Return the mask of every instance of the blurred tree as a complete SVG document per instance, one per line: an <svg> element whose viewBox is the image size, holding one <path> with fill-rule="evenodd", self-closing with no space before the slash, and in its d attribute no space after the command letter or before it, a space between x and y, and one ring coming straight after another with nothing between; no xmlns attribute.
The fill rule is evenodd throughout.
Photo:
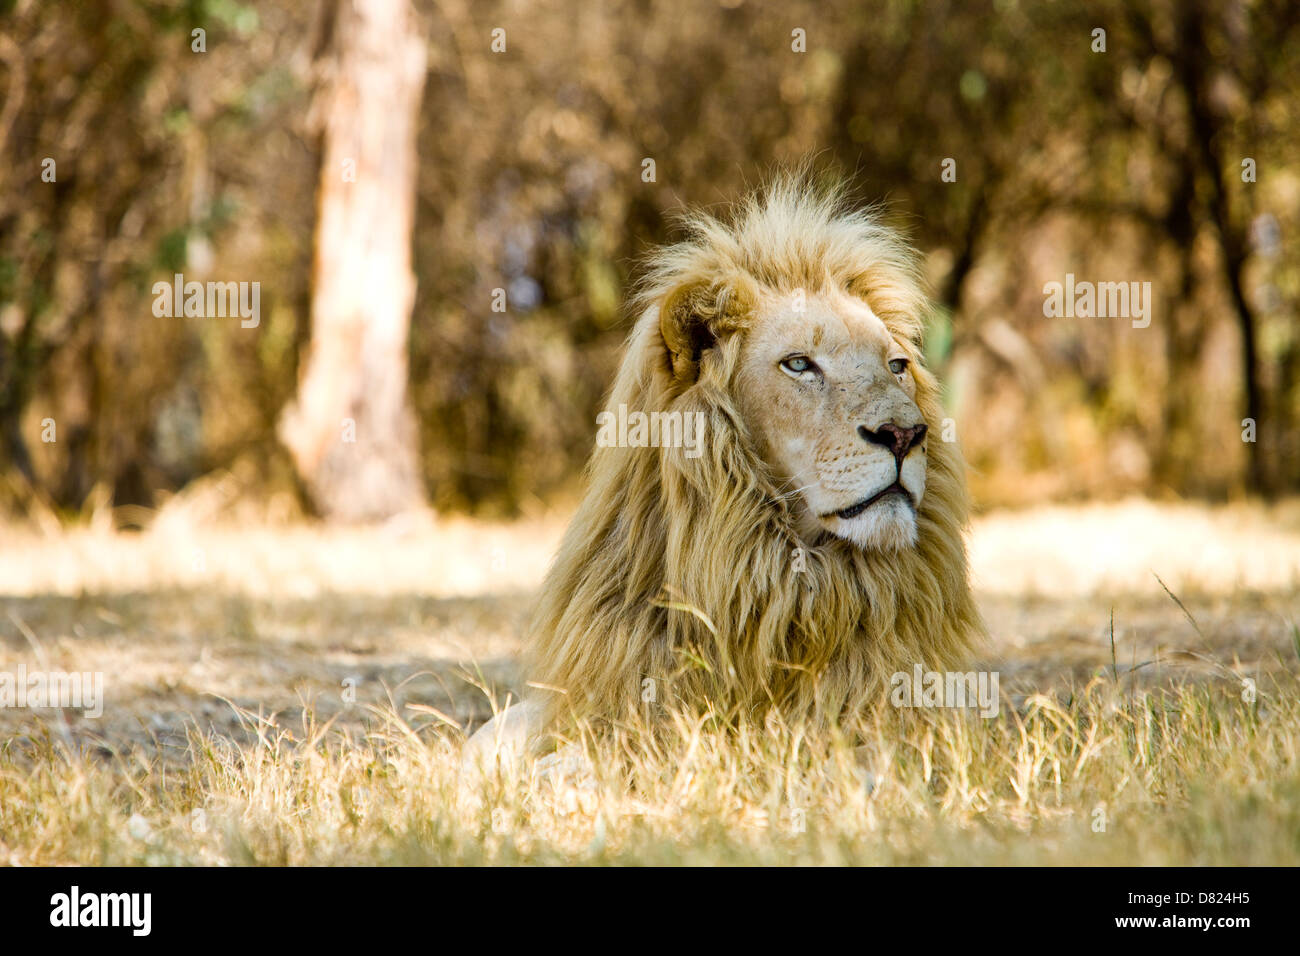
<svg viewBox="0 0 1300 956"><path fill-rule="evenodd" d="M425 72L425 50L408 0L337 0L327 27L319 108L323 134L311 315L311 335L296 400L285 409L279 430L317 507L328 517L351 521L383 518L419 506L424 499L417 461L415 421L407 401L407 338L415 289L410 252L416 176L416 122Z"/></svg>

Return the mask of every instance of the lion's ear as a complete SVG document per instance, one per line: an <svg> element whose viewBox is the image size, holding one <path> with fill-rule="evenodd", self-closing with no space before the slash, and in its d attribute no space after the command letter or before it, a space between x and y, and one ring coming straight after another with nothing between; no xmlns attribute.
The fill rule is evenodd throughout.
<svg viewBox="0 0 1300 956"><path fill-rule="evenodd" d="M728 325L727 314L735 304L728 289L702 284L682 287L667 296L660 307L660 332L665 347L668 364L674 379L686 385L692 384L699 376L699 364L705 352L716 345L718 336Z"/></svg>

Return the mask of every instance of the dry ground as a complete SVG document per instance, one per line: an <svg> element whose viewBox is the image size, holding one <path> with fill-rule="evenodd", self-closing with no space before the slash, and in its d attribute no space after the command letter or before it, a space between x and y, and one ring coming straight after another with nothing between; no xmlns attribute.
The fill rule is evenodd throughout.
<svg viewBox="0 0 1300 956"><path fill-rule="evenodd" d="M472 807L457 807L456 731L491 714L484 684L502 698L518 690L516 665L527 608L565 523L560 515L501 525L462 521L411 521L371 530L207 523L183 508L164 511L145 533L116 533L101 522L68 531L0 527L0 669L104 671L107 702L102 719L68 711L0 710L0 862L551 862L592 859L625 862L1298 862L1300 853L1300 719L1295 699L1300 655L1300 505L1209 507L1132 502L985 515L972 528L971 559L991 638L985 665L1001 672L1006 712L989 727L952 719L896 732L876 723L871 772L839 777L805 763L796 734L770 728L746 745L688 728L682 742L699 766L684 783L680 753L636 765L641 782L629 792L626 773L567 793L561 812L536 780L509 780ZM786 836L752 822L770 811L771 820L813 817ZM1098 832L1097 809L1123 818Z"/></svg>

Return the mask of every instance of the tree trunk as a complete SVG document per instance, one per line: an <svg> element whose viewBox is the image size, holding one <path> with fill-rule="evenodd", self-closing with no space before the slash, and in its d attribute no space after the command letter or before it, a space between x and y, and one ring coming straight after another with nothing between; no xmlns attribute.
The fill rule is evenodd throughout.
<svg viewBox="0 0 1300 956"><path fill-rule="evenodd" d="M1173 65L1183 87L1188 107L1193 142L1189 151L1197 159L1210 186L1207 207L1209 218L1215 227L1220 246L1223 277L1228 287L1241 337L1241 369L1244 398L1244 415L1255 423L1258 438L1271 432L1264 420L1257 340L1257 320L1246 295L1244 280L1247 252L1244 226L1235 221L1229 205L1229 189L1224 179L1225 158L1220 153L1221 120L1211 102L1206 36L1206 10L1199 0L1182 8L1180 24L1180 55ZM1248 490L1257 493L1268 493L1261 441L1246 443Z"/></svg>
<svg viewBox="0 0 1300 956"><path fill-rule="evenodd" d="M328 518L346 521L378 520L421 506L424 500L419 470L415 419L407 403L408 362L407 341L415 288L410 252L416 179L416 123L425 75L426 54L409 0L338 0L320 62L322 83L316 108L323 139L313 280L310 341L302 359L298 395L283 412L278 431L319 511Z"/></svg>

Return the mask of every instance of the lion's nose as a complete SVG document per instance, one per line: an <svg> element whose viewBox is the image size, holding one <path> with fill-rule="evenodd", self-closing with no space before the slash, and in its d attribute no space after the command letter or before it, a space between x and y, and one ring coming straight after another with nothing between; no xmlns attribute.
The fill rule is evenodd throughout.
<svg viewBox="0 0 1300 956"><path fill-rule="evenodd" d="M906 427L901 427L891 423L885 423L874 432L861 424L858 428L858 433L866 442L880 445L890 449L900 466L903 460L911 449L923 441L928 427L924 424Z"/></svg>

